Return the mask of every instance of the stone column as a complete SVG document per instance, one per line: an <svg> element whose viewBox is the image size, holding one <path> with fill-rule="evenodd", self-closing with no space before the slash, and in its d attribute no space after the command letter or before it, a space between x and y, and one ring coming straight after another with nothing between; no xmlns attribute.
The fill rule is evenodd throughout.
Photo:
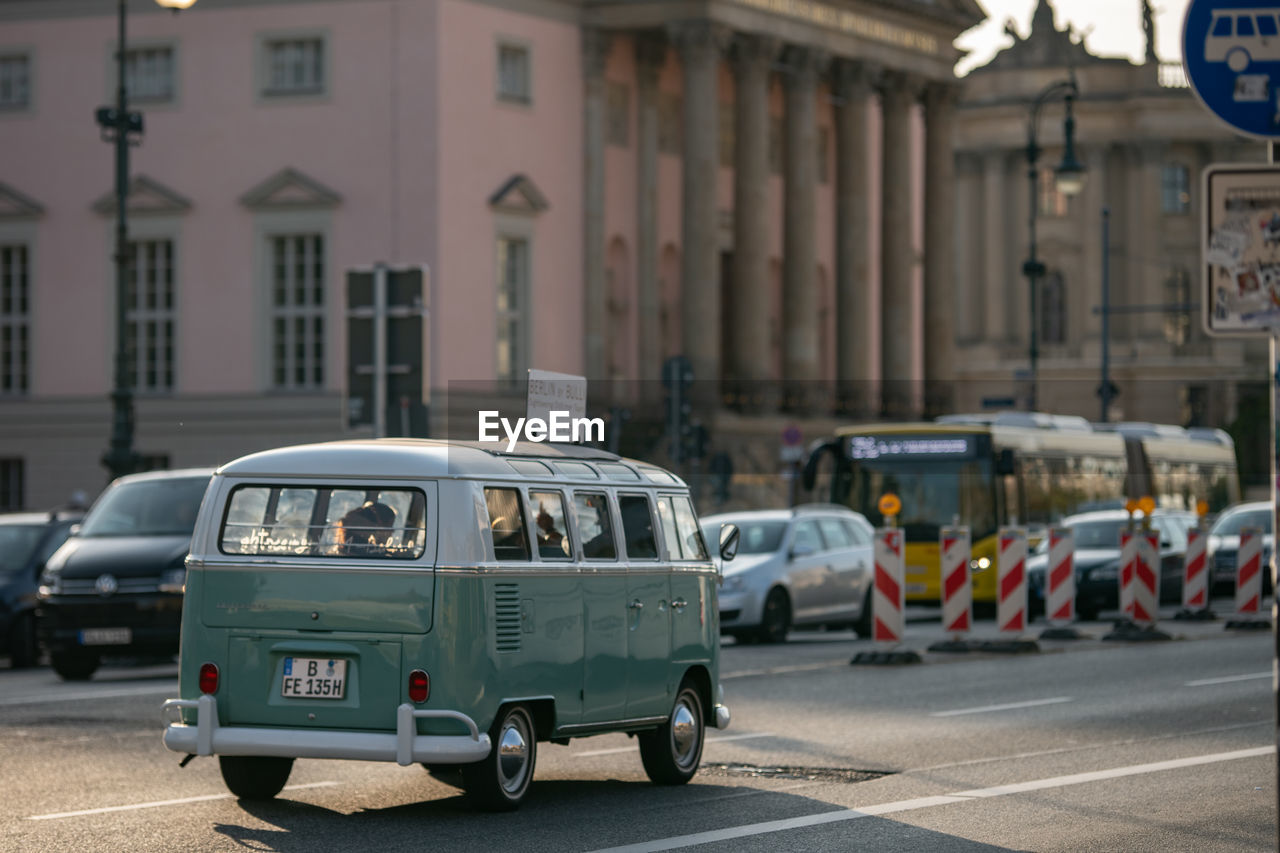
<svg viewBox="0 0 1280 853"><path fill-rule="evenodd" d="M726 376L733 380L740 407L752 407L771 397L764 386L771 377L770 322L773 311L770 285L769 252L771 215L768 146L770 125L769 90L771 64L778 51L777 42L764 36L738 35L730 48L735 71L734 208L733 300L725 308L731 318L730 347Z"/></svg>
<svg viewBox="0 0 1280 853"><path fill-rule="evenodd" d="M989 151L983 156L982 203L984 211L982 261L981 266L984 284L982 298L986 308L982 326L983 332L982 339L989 344L1003 344L1015 338L1008 324L1011 316L1009 309L1008 278L1010 271L1009 257L1026 251L1026 240L1005 230L1018 220L1007 215L1006 173L1008 158L1005 150Z"/></svg>
<svg viewBox="0 0 1280 853"><path fill-rule="evenodd" d="M783 378L788 384L789 397L798 391L801 405L815 393L820 369L819 353L816 236L817 129L816 112L816 86L822 57L809 48L791 47L786 50L786 85L783 295Z"/></svg>
<svg viewBox="0 0 1280 853"><path fill-rule="evenodd" d="M583 318L584 356L583 374L590 380L606 377L608 363L606 345L608 329L606 263L605 258L605 169L604 165L606 100L605 93L604 67L609 48L609 36L598 29L584 28L582 34L584 93L584 310Z"/></svg>
<svg viewBox="0 0 1280 853"><path fill-rule="evenodd" d="M835 291L837 335L836 373L838 406L843 412L867 417L873 413L873 394L876 378L871 348L875 318L871 308L870 248L868 238L870 228L869 197L871 189L869 159L870 150L867 121L873 71L861 64L841 59L834 68L836 172L835 201L836 236Z"/></svg>
<svg viewBox="0 0 1280 853"><path fill-rule="evenodd" d="M703 389L715 388L720 378L721 337L720 332L720 274L717 205L719 99L718 94L718 65L727 32L709 21L688 21L670 25L668 32L679 54L683 68L682 259L682 297L684 353Z"/></svg>
<svg viewBox="0 0 1280 853"><path fill-rule="evenodd" d="M658 270L659 258L657 201L658 167L658 77L666 56L666 41L657 36L645 34L635 37L637 75L637 260L636 273L638 300L639 378L645 381L645 395L658 394L656 381L660 379L663 356L660 315L661 299Z"/></svg>
<svg viewBox="0 0 1280 853"><path fill-rule="evenodd" d="M925 413L930 416L947 413L952 407L955 349L956 273L955 172L953 142L954 109L957 90L955 85L934 83L925 90L925 110L924 267L924 334L923 338L925 391L924 396Z"/></svg>
<svg viewBox="0 0 1280 853"><path fill-rule="evenodd" d="M914 102L912 81L905 75L892 72L884 74L882 87L883 119L881 296L882 316L881 360L882 382L881 407L885 415L911 419L919 414L913 382L917 360L913 337L914 321L918 308L911 292L913 271L910 110Z"/></svg>

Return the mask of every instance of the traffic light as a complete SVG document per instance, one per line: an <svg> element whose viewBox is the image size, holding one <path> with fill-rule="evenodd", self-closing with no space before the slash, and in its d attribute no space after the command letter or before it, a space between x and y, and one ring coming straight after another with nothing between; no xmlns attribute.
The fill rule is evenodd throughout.
<svg viewBox="0 0 1280 853"><path fill-rule="evenodd" d="M426 436L428 427L429 365L426 300L429 272L423 267L391 268L380 264L371 270L350 271L347 275L347 369L346 419L349 428L372 427L376 436Z"/></svg>

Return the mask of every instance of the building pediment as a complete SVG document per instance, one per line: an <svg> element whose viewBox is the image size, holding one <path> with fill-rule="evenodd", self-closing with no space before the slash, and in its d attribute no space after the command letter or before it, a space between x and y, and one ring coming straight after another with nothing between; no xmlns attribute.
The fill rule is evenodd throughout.
<svg viewBox="0 0 1280 853"><path fill-rule="evenodd" d="M550 207L545 196L528 176L521 174L516 174L503 183L489 198L488 202L491 207L507 212L532 214L537 213Z"/></svg>
<svg viewBox="0 0 1280 853"><path fill-rule="evenodd" d="M131 179L127 190L126 209L129 214L181 214L191 207L191 201L174 190L157 181L139 173ZM116 193L112 190L103 194L93 203L92 208L97 214L108 215L116 211Z"/></svg>
<svg viewBox="0 0 1280 853"><path fill-rule="evenodd" d="M42 205L7 184L0 183L0 221L7 221L38 218L45 211Z"/></svg>
<svg viewBox="0 0 1280 853"><path fill-rule="evenodd" d="M311 208L329 208L337 205L343 200L337 192L299 171L290 167L276 173L241 196L240 202L251 209L268 210Z"/></svg>

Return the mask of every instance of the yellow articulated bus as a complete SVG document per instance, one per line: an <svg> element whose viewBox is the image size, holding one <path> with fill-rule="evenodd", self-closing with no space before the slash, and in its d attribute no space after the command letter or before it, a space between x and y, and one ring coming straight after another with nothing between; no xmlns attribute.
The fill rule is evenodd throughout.
<svg viewBox="0 0 1280 853"><path fill-rule="evenodd" d="M1233 442L1224 431L1139 423L1097 425L1076 417L1011 412L990 415L951 415L932 422L866 424L839 428L832 437L814 445L804 472L804 485L823 498L861 512L878 527L884 523L876 504L884 493L895 493L902 501L897 523L906 533L906 599L911 604L928 605L940 602L939 535L941 527L962 524L971 528L973 600L988 611L996 601L996 532L1003 525L1026 527L1034 545L1048 526L1076 512L1123 506L1125 498L1152 495L1160 507L1193 510L1204 499L1213 513L1240 499Z"/></svg>

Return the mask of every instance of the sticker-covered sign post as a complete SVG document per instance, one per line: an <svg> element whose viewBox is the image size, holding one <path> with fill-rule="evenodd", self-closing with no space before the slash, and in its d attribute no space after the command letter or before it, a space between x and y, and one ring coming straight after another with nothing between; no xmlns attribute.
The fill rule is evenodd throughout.
<svg viewBox="0 0 1280 853"><path fill-rule="evenodd" d="M1212 114L1236 131L1268 141L1268 166L1255 167L1250 175L1214 164L1205 171L1203 202L1206 236L1204 251L1205 287L1201 289L1206 327L1210 335L1262 333L1270 336L1272 451L1270 478L1273 515L1280 501L1277 459L1280 454L1280 404L1276 401L1280 383L1280 317L1275 309L1277 226L1273 204L1279 179L1275 167L1280 130L1280 53L1277 48L1276 0L1190 0L1184 18L1182 38L1183 65L1192 91ZM1273 703L1276 721L1277 775L1280 779L1280 679L1273 679ZM1278 626L1273 631L1273 667L1280 667L1280 611L1273 600L1271 622ZM1241 235L1231 237L1229 222L1244 224ZM1211 180L1213 174L1223 174L1224 180ZM1280 808L1280 789L1277 785L1277 804Z"/></svg>

